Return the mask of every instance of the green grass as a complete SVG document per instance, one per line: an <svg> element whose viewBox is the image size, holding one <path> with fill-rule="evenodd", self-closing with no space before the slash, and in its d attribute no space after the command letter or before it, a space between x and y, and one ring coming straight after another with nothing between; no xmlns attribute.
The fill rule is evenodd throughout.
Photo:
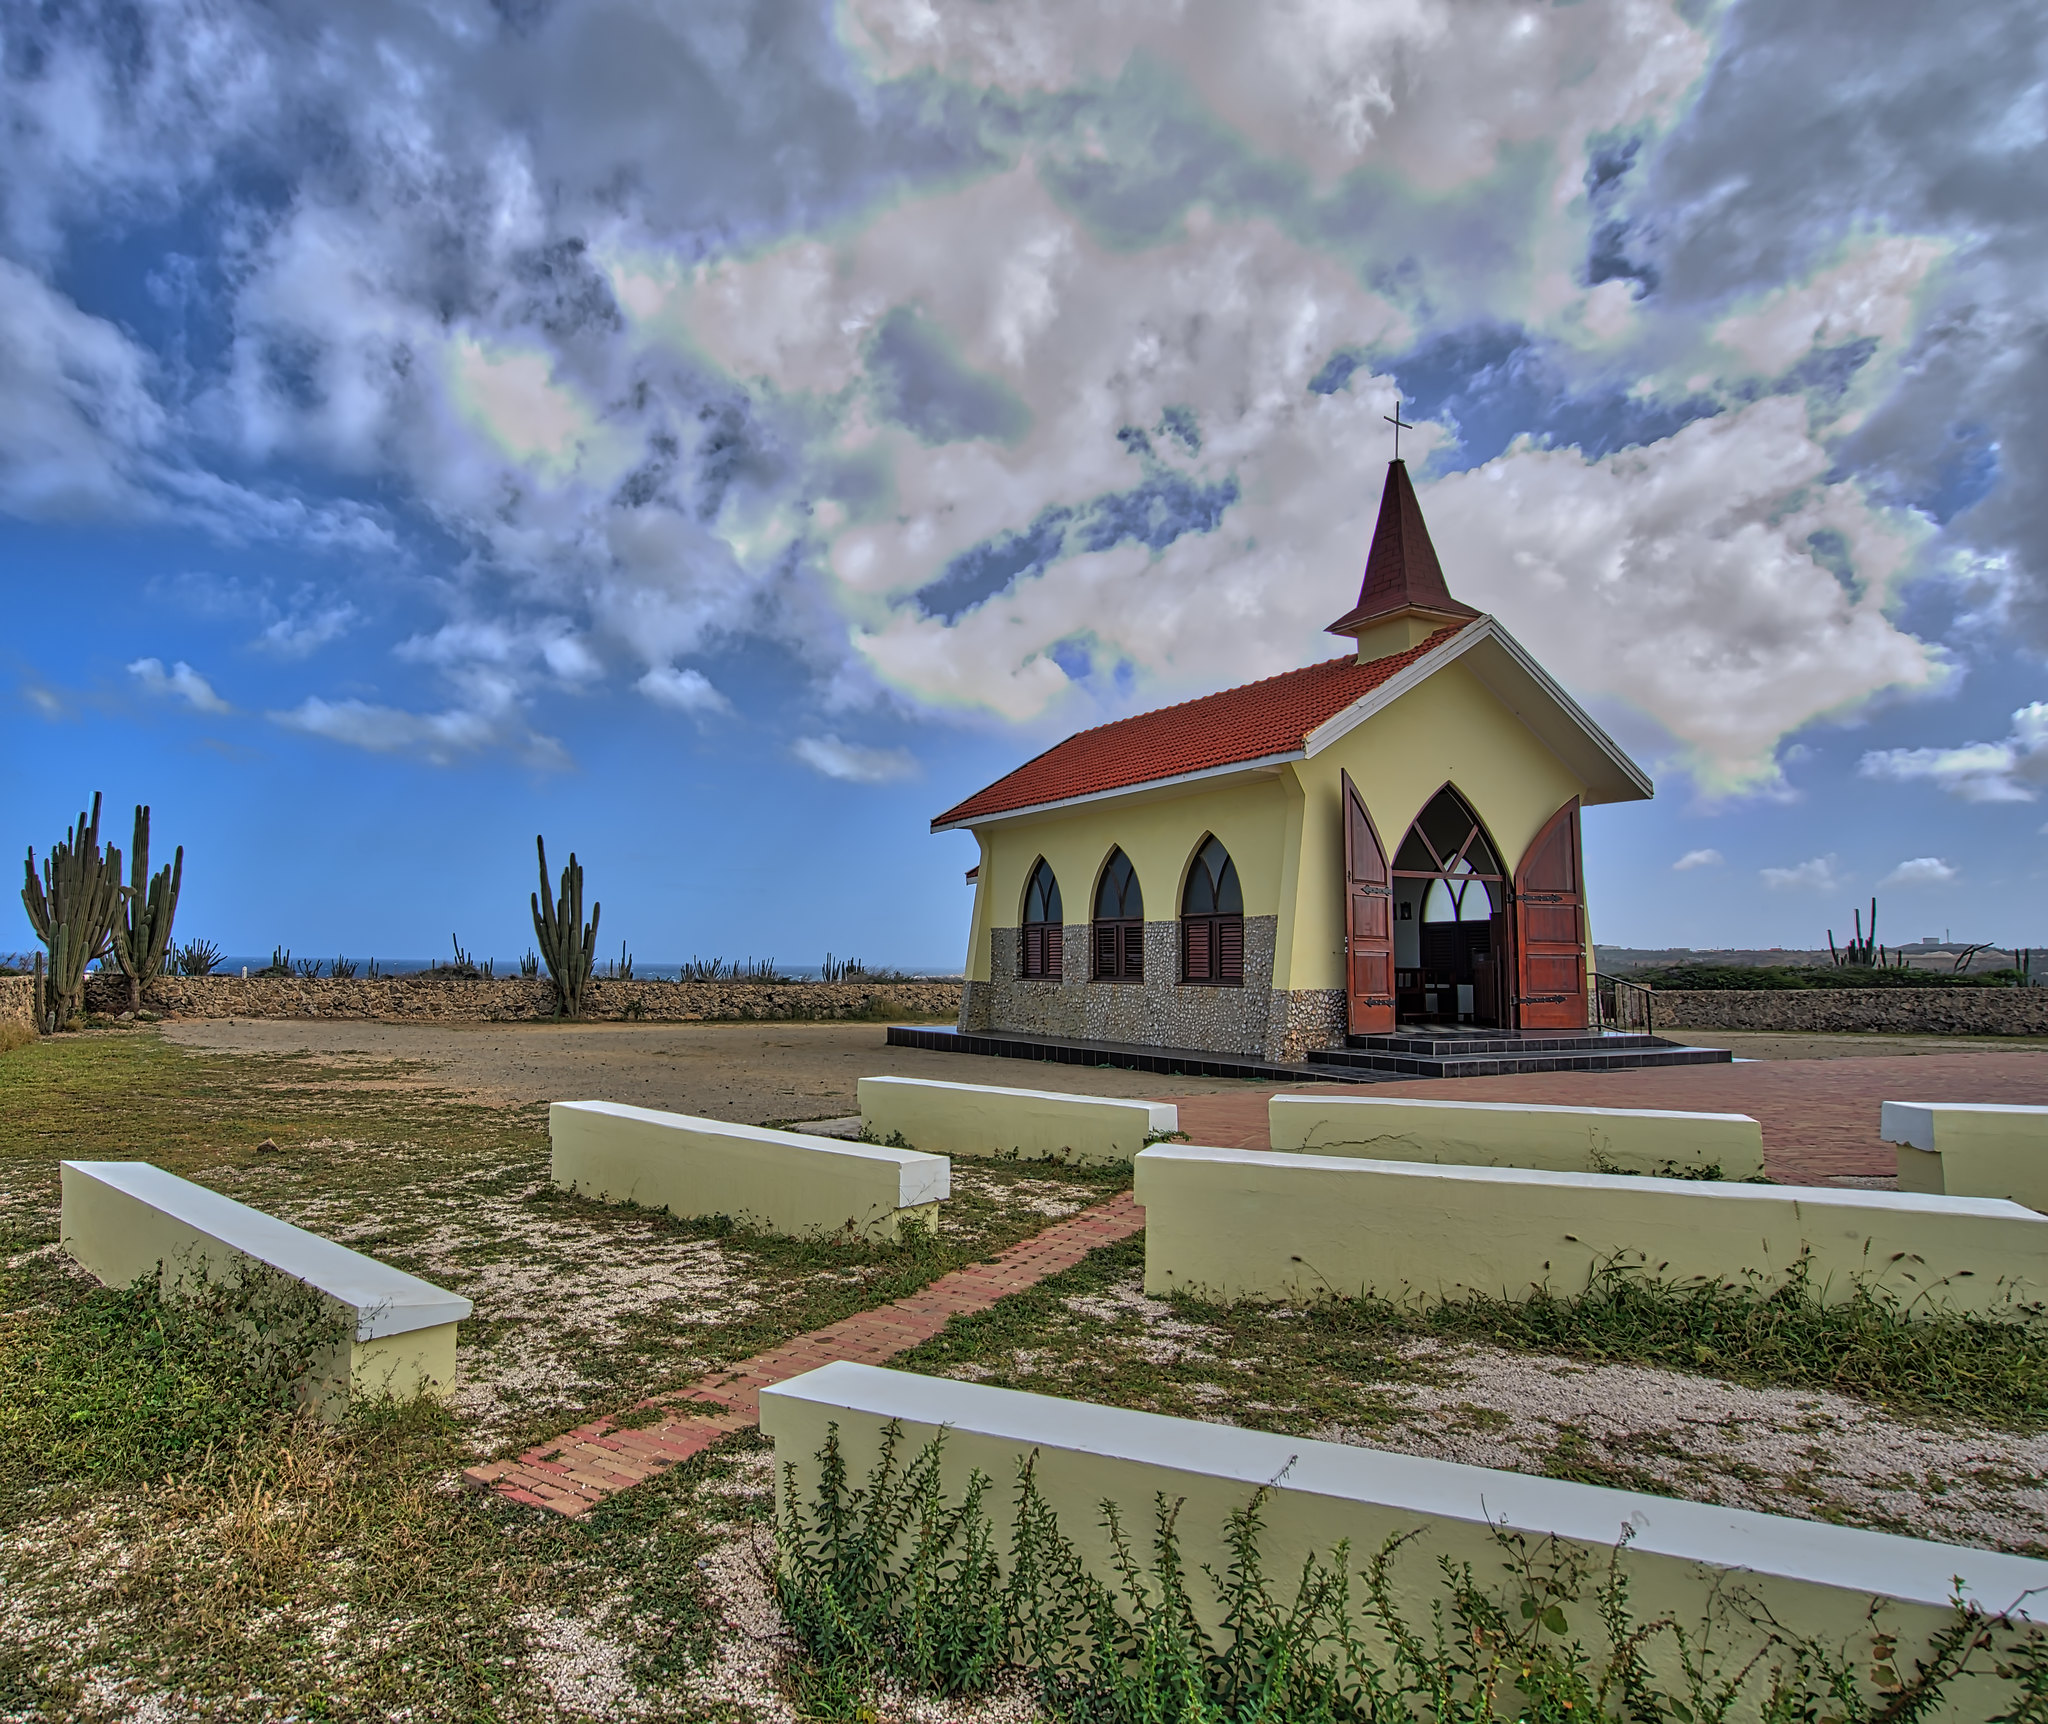
<svg viewBox="0 0 2048 1724"><path fill-rule="evenodd" d="M2048 1429L2048 1327L1965 1316L1910 1316L1878 1294L1823 1305L1797 1284L1769 1294L1747 1289L1674 1287L1616 1268L1578 1295L1547 1293L1522 1301L1474 1299L1415 1310L1375 1300L1330 1300L1303 1307L1212 1304L1180 1295L1166 1301L1174 1321L1201 1332L1184 1346L1142 1344L1162 1333L1135 1309L1108 1317L1074 1309L1070 1299L1106 1300L1143 1270L1142 1237L1099 1250L1082 1264L977 1314L959 1317L900 1362L906 1368L944 1374L968 1366L977 1379L1030 1389L1061 1383L1056 1392L1189 1416L1227 1416L1244 1423L1304 1434L1334 1423L1363 1429L1383 1425L1396 1414L1401 1384L1445 1381L1440 1372L1405 1355L1416 1339L1477 1343L1589 1362L1660 1366L1756 1387L1828 1390L1915 1416L1972 1419L2024 1434Z"/></svg>
<svg viewBox="0 0 2048 1724"><path fill-rule="evenodd" d="M0 1595L9 1602L10 1639L0 1650L0 1717L98 1718L89 1677L131 1684L202 1716L501 1721L552 1716L525 1613L570 1613L617 1641L624 1667L662 1718L731 1718L731 1708L670 1693L724 1634L697 1563L770 1508L766 1490L733 1490L758 1440L738 1437L570 1523L458 1487L458 1470L483 1453L510 1450L905 1292L1047 1225L1023 1198L1094 1202L1126 1182L1124 1170L962 1165L942 1232L888 1244L786 1239L576 1198L548 1185L544 1109L485 1107L437 1088L421 1066L394 1061L196 1054L133 1031L54 1037L0 1056L0 1517ZM228 1333L236 1312L163 1307L148 1291L95 1288L55 1249L60 1159L143 1158L480 1298L479 1318L462 1329L464 1371L542 1340L541 1393L490 1429L434 1404L360 1407L332 1428L299 1415L278 1360L253 1365ZM712 1266L721 1295L635 1293L630 1274L679 1262ZM617 1271L628 1287L584 1323L577 1300ZM506 1275L539 1285L537 1316L502 1291Z"/></svg>

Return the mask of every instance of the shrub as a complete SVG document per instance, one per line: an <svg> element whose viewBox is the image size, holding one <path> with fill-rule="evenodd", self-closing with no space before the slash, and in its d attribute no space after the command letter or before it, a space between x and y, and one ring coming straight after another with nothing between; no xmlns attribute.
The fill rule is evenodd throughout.
<svg viewBox="0 0 2048 1724"><path fill-rule="evenodd" d="M1665 991L1774 991L1819 989L2009 987L2017 984L2019 972L2011 970L1961 974L1892 967L1680 964L1643 967L1625 972L1623 980Z"/></svg>
<svg viewBox="0 0 2048 1724"><path fill-rule="evenodd" d="M1961 1673L1991 1670L2014 1687L2003 1721L2048 1719L2048 1637L1956 1602L1953 1619L1910 1670L1901 1671L1895 1643L1873 1626L1863 1668L1720 1596L1716 1618L1693 1624L1634 1620L1621 1545L1601 1564L1572 1546L1496 1530L1509 1584L1489 1590L1468 1566L1440 1558L1429 1624L1414 1624L1397 1601L1394 1567L1415 1533L1390 1538L1354 1573L1348 1544L1305 1562L1290 1601L1276 1594L1260 1558L1265 1488L1227 1518L1224 1570L1203 1569L1216 1606L1213 1630L1198 1611L1178 1539L1179 1504L1156 1498L1149 1559L1139 1557L1114 1502L1100 1505L1114 1572L1092 1574L1036 1488L1033 1458L1020 1462L1006 1576L997 1562L986 1475L974 1471L957 1502L942 1494L943 1432L899 1467L903 1430L892 1421L865 1485L850 1490L836 1424L828 1430L813 1506L800 1505L794 1467L784 1467L776 1596L804 1658L793 1683L805 1712L830 1718L875 1716L867 1697L878 1685L956 1700L986 1693L1008 1678L1030 1681L1046 1714L1064 1724L1481 1724L1508 1719L1539 1724L1617 1720L1715 1723L1733 1716L1865 1724L1930 1716ZM1733 1629L1744 1642L1728 1660L1709 1655Z"/></svg>

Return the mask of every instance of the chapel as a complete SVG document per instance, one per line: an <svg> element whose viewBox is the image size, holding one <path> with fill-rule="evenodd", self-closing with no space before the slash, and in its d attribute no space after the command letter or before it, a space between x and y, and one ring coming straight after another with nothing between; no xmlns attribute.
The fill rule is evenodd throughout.
<svg viewBox="0 0 2048 1724"><path fill-rule="evenodd" d="M1504 1033L1585 1030L1591 953L1579 819L1584 806L1651 798L1652 781L1499 623L1450 593L1404 461L1390 462L1357 603L1328 627L1354 649L1321 663L1077 733L936 817L933 832L972 831L980 847L960 1031L1144 1045L1286 1061L1407 1026Z"/></svg>

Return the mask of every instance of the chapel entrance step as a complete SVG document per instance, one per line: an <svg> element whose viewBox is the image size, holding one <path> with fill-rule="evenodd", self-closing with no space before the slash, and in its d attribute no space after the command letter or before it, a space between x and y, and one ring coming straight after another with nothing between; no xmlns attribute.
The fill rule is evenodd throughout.
<svg viewBox="0 0 2048 1724"><path fill-rule="evenodd" d="M1730 1063L1734 1055L1726 1049L1692 1047L1652 1035L1571 1031L1525 1033L1420 1028L1407 1032L1349 1037L1345 1048L1309 1052L1307 1062L1321 1072L1370 1073L1383 1077L1457 1078L1508 1075L1547 1071L1618 1071L1652 1067Z"/></svg>
<svg viewBox="0 0 2048 1724"><path fill-rule="evenodd" d="M969 1032L919 1025L890 1025L886 1037L887 1045L1069 1065L1119 1068L1163 1075L1232 1078L1288 1084L1340 1082L1358 1084L1391 1081L1398 1073L1362 1066L1326 1067L1264 1060L1258 1056L1140 1044L1033 1036L1011 1031Z"/></svg>

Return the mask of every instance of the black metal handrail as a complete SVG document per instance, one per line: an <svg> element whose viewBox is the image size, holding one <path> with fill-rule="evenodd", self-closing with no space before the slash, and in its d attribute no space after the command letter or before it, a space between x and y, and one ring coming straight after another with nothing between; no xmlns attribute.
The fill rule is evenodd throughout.
<svg viewBox="0 0 2048 1724"><path fill-rule="evenodd" d="M1593 1027L1626 1033L1654 1034L1654 990L1648 986L1596 972L1591 996Z"/></svg>

